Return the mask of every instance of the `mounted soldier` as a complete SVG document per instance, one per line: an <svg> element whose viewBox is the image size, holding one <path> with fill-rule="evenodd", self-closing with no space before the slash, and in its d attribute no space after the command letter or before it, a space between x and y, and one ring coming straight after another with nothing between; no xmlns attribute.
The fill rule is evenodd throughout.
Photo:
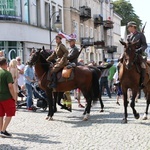
<svg viewBox="0 0 150 150"><path fill-rule="evenodd" d="M127 35L127 40L128 42L132 42L139 41L136 47L136 52L137 52L140 65L141 69L141 73L140 86L142 88L144 87L144 83L143 83L144 81L145 71L146 73L145 69L146 71L145 59L143 57L145 50L147 47L146 39L144 34L141 32L137 31L137 26L136 22L132 21L131 21L127 24L127 28L130 33L131 34ZM122 57L120 59L121 63L123 60L123 54Z"/></svg>
<svg viewBox="0 0 150 150"><path fill-rule="evenodd" d="M70 46L69 53L67 59L70 61L68 62L75 63L77 65L79 53L79 49L77 48L75 44L76 42L76 34L71 34L69 40L68 39Z"/></svg>
<svg viewBox="0 0 150 150"><path fill-rule="evenodd" d="M57 82L56 84L57 80L56 73L66 66L68 63L67 57L68 55L68 51L64 44L62 44L61 39L62 39L61 35L58 34L56 37L56 41L57 45L54 51L46 60L49 62L55 59L56 61L56 62L51 70L50 75L51 73L51 81L50 88L56 88L57 84L56 86Z"/></svg>

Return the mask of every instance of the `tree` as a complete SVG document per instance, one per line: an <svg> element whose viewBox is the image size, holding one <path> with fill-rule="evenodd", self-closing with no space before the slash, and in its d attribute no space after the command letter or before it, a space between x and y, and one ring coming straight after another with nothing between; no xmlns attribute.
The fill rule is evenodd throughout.
<svg viewBox="0 0 150 150"><path fill-rule="evenodd" d="M124 26L126 26L128 22L133 21L135 21L137 23L137 27L141 28L140 27L142 26L142 22L139 17L140 16L136 15L132 5L129 1L125 0L117 0L113 2L114 7L114 11L122 17L121 25Z"/></svg>

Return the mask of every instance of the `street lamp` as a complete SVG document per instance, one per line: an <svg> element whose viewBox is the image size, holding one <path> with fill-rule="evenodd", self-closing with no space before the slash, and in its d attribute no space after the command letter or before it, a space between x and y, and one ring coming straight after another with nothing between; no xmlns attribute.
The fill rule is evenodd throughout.
<svg viewBox="0 0 150 150"><path fill-rule="evenodd" d="M51 34L52 30L51 23L52 17L57 13L59 13L59 11L57 11L53 13L49 18L49 29L50 43L50 51L52 48L52 44L51 46L52 43L51 38ZM62 27L62 23L60 21L60 16L58 15L57 14L56 21L54 24L55 24L55 28L57 29L61 29ZM50 13L50 7L49 9L49 15Z"/></svg>

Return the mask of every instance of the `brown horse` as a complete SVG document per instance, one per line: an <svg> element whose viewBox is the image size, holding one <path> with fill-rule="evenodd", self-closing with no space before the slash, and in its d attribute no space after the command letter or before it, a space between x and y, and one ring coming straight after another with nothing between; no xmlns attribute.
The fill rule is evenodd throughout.
<svg viewBox="0 0 150 150"><path fill-rule="evenodd" d="M127 43L120 41L123 46L124 44L124 53L123 62L120 66L119 71L119 79L120 81L123 94L124 106L124 116L123 123L127 123L127 105L128 107L127 92L127 91L129 87L132 91L131 105L130 103L130 105L133 111L134 116L137 120L140 117L139 112L138 114L135 108L135 98L138 92L139 92L140 78L140 71L141 67L139 61L139 55L136 48L136 43L137 45L138 41L134 42L129 42ZM143 118L143 119L147 119L148 109L150 102L150 85L149 74L147 73L146 72L144 81L145 87L143 90L145 94L147 102L146 110L144 115ZM146 63L146 70L149 70L149 67Z"/></svg>
<svg viewBox="0 0 150 150"><path fill-rule="evenodd" d="M93 99L94 100L98 97L99 91L98 75L96 70L92 68L90 68L83 66L78 66L73 69L74 74L74 78L71 80L64 80L64 82L58 82L56 90L56 92L62 92L69 91L73 89L80 88L87 102L87 105L84 112L84 120L86 120L88 119L91 107L91 103ZM49 63L47 62L46 61L42 54L42 51L40 50L36 52L31 56L30 63L31 63L35 65L35 72L37 76L39 81L39 85L46 93L48 97L49 103L49 110L47 119L53 119L54 112L52 96L52 90L54 89L50 89L48 85L49 85L49 81L47 80L47 76L49 69Z"/></svg>

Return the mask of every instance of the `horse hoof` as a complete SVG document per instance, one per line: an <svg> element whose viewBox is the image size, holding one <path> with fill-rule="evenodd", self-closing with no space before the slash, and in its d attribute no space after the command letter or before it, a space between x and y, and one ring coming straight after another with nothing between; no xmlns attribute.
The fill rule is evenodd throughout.
<svg viewBox="0 0 150 150"><path fill-rule="evenodd" d="M127 123L127 119L125 118L123 118L122 123L125 124Z"/></svg>
<svg viewBox="0 0 150 150"><path fill-rule="evenodd" d="M143 116L142 120L147 120L148 118L146 114L146 112Z"/></svg>
<svg viewBox="0 0 150 150"><path fill-rule="evenodd" d="M86 114L83 119L83 121L87 121L88 120L90 115L88 114Z"/></svg>
<svg viewBox="0 0 150 150"><path fill-rule="evenodd" d="M47 120L49 119L49 116L48 116L44 119Z"/></svg>
<svg viewBox="0 0 150 150"><path fill-rule="evenodd" d="M147 117L143 117L143 120L147 120L148 118Z"/></svg>
<svg viewBox="0 0 150 150"><path fill-rule="evenodd" d="M49 121L53 121L54 120L51 116L49 119Z"/></svg>
<svg viewBox="0 0 150 150"><path fill-rule="evenodd" d="M140 116L139 113L136 113L135 115L135 119L139 119Z"/></svg>
<svg viewBox="0 0 150 150"><path fill-rule="evenodd" d="M83 121L87 121L88 119L89 118L85 117L84 116Z"/></svg>
<svg viewBox="0 0 150 150"><path fill-rule="evenodd" d="M104 112L103 108L102 110L101 108L100 112Z"/></svg>

